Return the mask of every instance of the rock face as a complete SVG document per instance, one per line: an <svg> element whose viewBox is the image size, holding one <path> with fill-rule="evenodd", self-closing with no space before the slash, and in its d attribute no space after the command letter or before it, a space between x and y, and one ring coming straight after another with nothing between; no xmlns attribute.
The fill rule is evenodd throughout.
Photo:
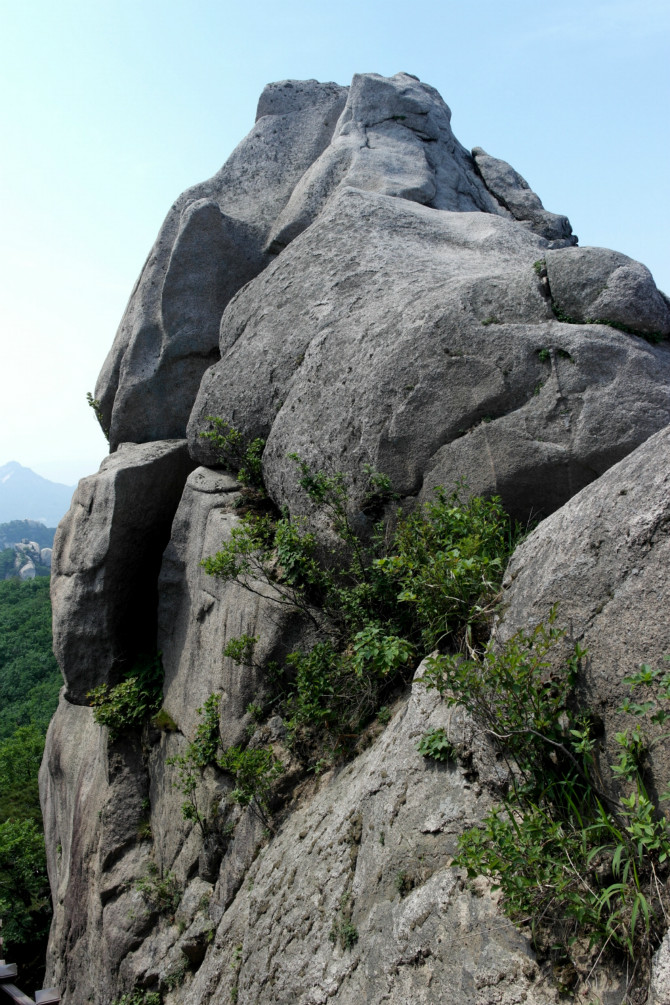
<svg viewBox="0 0 670 1005"><path fill-rule="evenodd" d="M234 584L224 583L206 574L200 566L201 560L215 553L239 521L235 511L240 502L239 485L232 476L199 467L189 477L173 524L171 540L164 554L159 580L158 642L165 670L164 705L186 736L193 735L198 724L197 710L214 691L222 694L222 739L226 746L240 742L251 720L245 711L258 692L261 682L259 674L248 669L244 673L229 659L222 655L226 639L243 635L257 636L256 658L260 664L277 657L282 647L290 647L291 635L289 618L279 616L275 604ZM255 585L261 593L268 588L259 583Z"/></svg>
<svg viewBox="0 0 670 1005"><path fill-rule="evenodd" d="M67 685L49 731L40 780L54 909L47 980L62 989L64 1005L111 1004L125 992L159 988L165 1005L201 1005L234 999L242 1005L456 1001L468 1005L555 1003L559 995L543 979L525 937L504 918L485 883L469 886L451 863L459 833L482 818L504 781L495 753L472 723L415 684L355 760L335 771L307 780L288 755L281 787L284 809L275 834L251 809L230 808L231 779L207 767L195 802L221 823L215 833L182 812L185 792L179 764L201 721L198 711L212 693L220 696L219 734L224 747L250 739L286 754L286 727L278 715L258 727L249 708L266 681L269 663L294 649L305 628L292 611L277 613L270 584L250 581L251 592L208 576L199 563L235 533L246 499L206 434L212 415L228 420L248 439L264 437L263 476L273 503L299 514L303 505L289 451L320 469L356 477L366 463L390 476L407 509L465 477L470 492L498 493L516 516L551 514L518 550L508 572L502 637L542 619L553 602L590 650L583 694L612 731L623 677L641 660L657 662L670 648L666 625L670 363L668 303L643 265L605 249L577 248L566 217L548 212L517 171L478 148L470 155L451 133L449 110L436 91L409 75L362 74L347 88L312 81L271 84L260 98L256 126L214 178L184 193L173 205L134 291L96 390L113 452L97 474L82 481L55 540L53 559L54 645ZM120 680L137 655L161 650L165 671L162 715L140 733L111 741L84 703L91 687ZM426 761L416 751L417 740L431 726L444 726L469 756L448 767ZM254 665L241 668L222 653L230 638L255 636ZM614 1005L622 991L599 990L601 1005Z"/></svg>
<svg viewBox="0 0 670 1005"><path fill-rule="evenodd" d="M334 196L315 223L291 244L266 271L237 295L224 314L221 327L221 360L205 373L189 424L189 449L204 464L216 463L216 456L202 435L212 414L227 417L248 437L267 436L263 473L274 500L293 503L296 493L287 453L294 452L314 464L356 474L366 462L389 474L401 495L428 497L437 483L452 488L464 477L475 493L498 493L519 518L551 511L670 420L670 355L667 344L655 345L606 326L559 323L534 263L547 254L547 241L526 228L489 213L438 212L404 199L346 187ZM578 249L567 248L552 252L554 259Z"/></svg>
<svg viewBox="0 0 670 1005"><path fill-rule="evenodd" d="M670 654L670 625L667 614L670 600L670 430L667 426L545 521L516 551L505 574L503 606L504 616L498 634L502 639L545 620L551 605L558 604L559 623L571 629L557 658L564 655L572 637L588 650L580 701L605 724L607 761L614 760L613 734L624 726L616 710L630 692L623 679L636 671L642 662L662 667L664 656ZM655 747L650 756L658 787L661 792L670 777L670 758L666 743Z"/></svg>
<svg viewBox="0 0 670 1005"><path fill-rule="evenodd" d="M55 538L52 560L52 594L54 651L66 680L68 701L87 703L86 693L101 683L117 683L136 655L155 652L157 591L156 582L162 554L169 538L171 523L188 473L192 466L184 441L169 441L142 445L126 444L102 463L99 474L80 480L70 510L61 523Z"/></svg>
<svg viewBox="0 0 670 1005"><path fill-rule="evenodd" d="M184 192L171 209L132 294L112 348L96 385L96 394L113 449L124 440L139 442L182 437L202 373L217 357L218 327L222 311L231 296L269 263L264 249L270 228L302 175L327 145L345 101L346 89L333 84L288 81L268 86L260 98L256 126L214 178Z"/></svg>
<svg viewBox="0 0 670 1005"><path fill-rule="evenodd" d="M546 255L547 277L555 305L560 312L578 322L602 321L646 335L667 336L670 332L670 308L667 298L657 290L649 270L639 263L622 254L605 249L584 247L566 249L561 252L548 251Z"/></svg>

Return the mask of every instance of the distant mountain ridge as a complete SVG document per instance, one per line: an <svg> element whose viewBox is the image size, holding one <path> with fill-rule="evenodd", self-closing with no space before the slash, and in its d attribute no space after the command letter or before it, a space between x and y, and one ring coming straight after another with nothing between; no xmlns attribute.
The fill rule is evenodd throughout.
<svg viewBox="0 0 670 1005"><path fill-rule="evenodd" d="M40 521L49 526L56 526L69 507L74 487L56 483L42 477L14 460L0 467L0 523L28 519Z"/></svg>

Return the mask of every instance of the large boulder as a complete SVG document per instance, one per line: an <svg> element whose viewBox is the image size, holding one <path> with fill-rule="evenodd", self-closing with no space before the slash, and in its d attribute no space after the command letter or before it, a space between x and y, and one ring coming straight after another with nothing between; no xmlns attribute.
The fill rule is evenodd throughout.
<svg viewBox="0 0 670 1005"><path fill-rule="evenodd" d="M670 334L670 304L665 296L659 292L649 271L645 266L620 253L603 248L583 247L548 251L545 257L549 290L557 313L565 319L580 323L600 322L658 338Z"/></svg>
<svg viewBox="0 0 670 1005"><path fill-rule="evenodd" d="M145 441L182 437L202 373L218 357L217 343L220 315L231 296L271 261L263 249L271 227L303 173L327 145L345 101L347 89L334 84L286 81L267 86L260 99L255 127L214 177L184 192L171 208L141 273L96 386L96 399L113 450L121 441Z"/></svg>
<svg viewBox="0 0 670 1005"><path fill-rule="evenodd" d="M572 235L572 230L567 217L546 211L540 199L530 188L525 179L506 162L490 156L480 147L475 147L472 152L476 166L486 186L500 204L507 209L515 220L522 222L535 232L555 243L555 247L575 245L578 239Z"/></svg>
<svg viewBox="0 0 670 1005"><path fill-rule="evenodd" d="M643 662L659 668L670 651L670 580L670 427L666 427L538 526L514 553L504 580L503 619L496 632L500 642L547 619L551 605L558 604L558 622L570 630L554 659L565 659L574 640L587 649L579 700L605 727L606 762L611 762L617 752L613 734L631 724L616 711L630 691L623 679L636 671ZM670 754L666 743L654 747L650 758L660 793L670 781Z"/></svg>
<svg viewBox="0 0 670 1005"><path fill-rule="evenodd" d="M134 656L156 653L157 579L163 551L169 539L171 524L189 471L194 467L183 440L143 444L126 444L102 462L99 472L80 481L68 513L60 523L54 542L51 586L54 651L66 681L68 701L87 703L86 693L101 683L116 683L131 666Z"/></svg>
<svg viewBox="0 0 670 1005"><path fill-rule="evenodd" d="M205 373L188 427L191 454L206 465L219 462L209 440L202 438L212 414L228 419L248 437L267 437L263 474L276 502L298 505L294 472L285 455L294 451L316 467L349 472L354 478L366 462L387 473L402 496L429 495L438 483L453 488L464 478L475 493L497 493L519 518L552 511L670 420L670 349L602 325L573 325L556 321L539 266L547 251L547 240L515 222L489 213L438 212L408 200L346 187L334 195L317 220L287 248L265 272L242 290L225 310L221 328L221 360Z"/></svg>

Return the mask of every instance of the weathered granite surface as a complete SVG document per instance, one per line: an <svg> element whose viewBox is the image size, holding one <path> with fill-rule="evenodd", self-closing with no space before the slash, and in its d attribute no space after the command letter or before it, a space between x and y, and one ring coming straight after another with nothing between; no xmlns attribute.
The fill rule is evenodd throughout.
<svg viewBox="0 0 670 1005"><path fill-rule="evenodd" d="M222 694L221 735L225 746L240 743L251 720L245 709L257 696L262 686L263 673L251 668L241 668L223 655L226 639L243 635L256 636L255 660L261 665L287 651L297 642L299 627L295 619L261 595L273 592L262 582L252 584L257 593L252 593L233 583L225 583L205 573L199 563L217 551L240 520L235 511L241 500L238 483L231 475L200 467L189 476L173 525L171 539L164 555L159 579L158 642L165 670L164 705L185 735L193 735L199 721L196 711L213 691Z"/></svg>
<svg viewBox="0 0 670 1005"><path fill-rule="evenodd" d="M117 683L138 654L155 654L157 591L156 584L162 553L169 539L172 520L188 474L193 467L184 441L166 441L146 444L126 444L102 462L99 472L81 480L74 494L71 508L59 525L53 544L51 586L54 650L66 682L68 700L86 705L88 691L102 683Z"/></svg>
<svg viewBox="0 0 670 1005"><path fill-rule="evenodd" d="M547 241L515 222L488 213L436 211L406 200L345 187L334 195L318 219L228 305L221 324L221 359L203 377L188 429L190 451L201 463L216 464L216 453L200 434L209 428L208 415L226 416L248 437L268 438L262 466L270 493L279 504L299 505L294 468L285 458L292 451L315 466L357 474L366 462L390 475L400 495L428 497L437 483L453 488L463 477L475 493L497 493L519 518L549 513L670 420L670 351L667 344L656 345L606 326L562 324L554 316L544 281L534 266L547 252ZM567 248L552 252L556 259L575 250Z"/></svg>
<svg viewBox="0 0 670 1005"><path fill-rule="evenodd" d="M171 208L132 293L113 346L100 374L95 392L113 449L125 439L138 442L182 437L202 373L217 357L218 323L226 303L235 292L270 262L263 249L269 230L303 173L328 143L346 98L347 88L315 81L285 81L269 85L260 97L256 125L214 177L184 192Z"/></svg>

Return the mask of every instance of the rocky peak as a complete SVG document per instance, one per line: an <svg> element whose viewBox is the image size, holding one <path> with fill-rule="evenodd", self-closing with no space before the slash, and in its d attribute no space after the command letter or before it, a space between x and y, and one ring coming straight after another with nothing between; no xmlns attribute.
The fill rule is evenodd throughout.
<svg viewBox="0 0 670 1005"><path fill-rule="evenodd" d="M254 703L277 661L311 636L292 607L273 604L273 573L245 585L209 576L202 562L236 536L247 499L212 438L212 415L233 424L245 443L263 438L262 472L270 507L317 522L286 454L350 483L349 515L356 527L370 527L359 473L368 465L389 477L406 510L432 498L435 486L501 497L508 511L524 520L550 515L513 558L505 585L511 629L542 618L554 600L565 596L571 619L587 634L594 656L583 691L610 730L612 695L631 668L630 641L636 625L644 626L644 658L659 662L668 646L661 610L667 605L668 424L670 420L670 306L643 265L608 249L578 248L566 217L549 213L516 170L477 147L471 155L452 135L449 108L434 89L404 73L356 75L348 89L332 83L281 81L263 90L255 125L216 176L180 195L167 217L135 288L95 392L113 449L98 473L82 480L54 543L52 587L55 649L67 684L49 733L40 780L55 913L49 949L49 980L62 989L64 1005L111 1004L124 994L160 991L164 1005L387 1002L546 1005L560 995L541 971L525 936L503 917L486 883L468 885L451 863L460 833L481 821L505 775L486 732L414 681L358 757L315 779L289 761L277 833L247 806L208 830L182 806L185 780L179 774L209 699L217 701L212 736L227 748L255 737L286 753L286 725L277 709L261 727L254 724ZM112 737L86 704L91 687L115 684L140 656L161 651L164 674L159 717ZM467 765L429 763L417 752L417 740L430 724L473 755ZM197 777L199 797L218 822L228 813L233 781L210 762ZM597 974L601 1005L621 1000L623 976ZM255 659L240 667L227 645L252 639Z"/></svg>

